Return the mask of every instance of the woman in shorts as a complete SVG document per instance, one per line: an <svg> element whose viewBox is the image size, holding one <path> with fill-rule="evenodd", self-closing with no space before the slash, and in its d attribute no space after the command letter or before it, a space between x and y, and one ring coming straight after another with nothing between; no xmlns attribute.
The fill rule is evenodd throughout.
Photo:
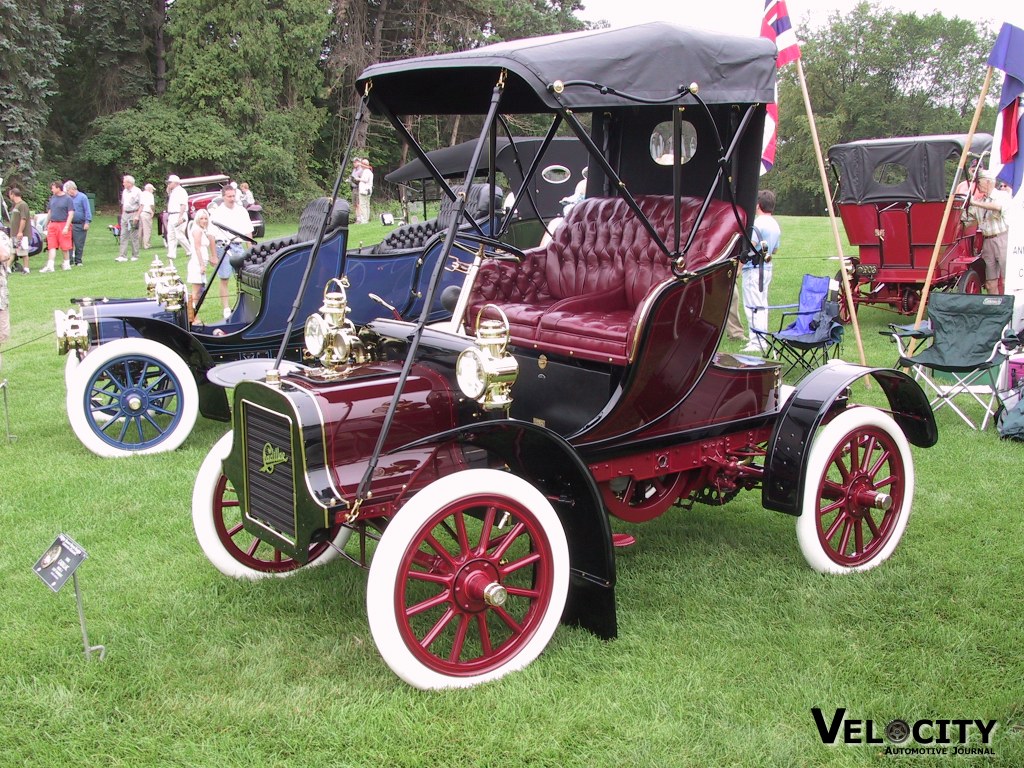
<svg viewBox="0 0 1024 768"><path fill-rule="evenodd" d="M186 280L192 286L188 306L188 318L190 323L195 322L195 314L202 290L206 283L206 270L211 261L216 265L217 260L213 237L209 232L209 214L207 210L200 208L191 224L190 249Z"/></svg>

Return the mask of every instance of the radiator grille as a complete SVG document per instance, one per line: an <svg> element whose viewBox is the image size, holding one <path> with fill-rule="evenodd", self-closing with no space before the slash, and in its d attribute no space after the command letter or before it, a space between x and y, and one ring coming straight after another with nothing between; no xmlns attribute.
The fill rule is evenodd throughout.
<svg viewBox="0 0 1024 768"><path fill-rule="evenodd" d="M245 464L247 516L267 526L294 543L296 534L294 481L293 477L295 470L292 424L288 418L248 402L242 402L245 440Z"/></svg>

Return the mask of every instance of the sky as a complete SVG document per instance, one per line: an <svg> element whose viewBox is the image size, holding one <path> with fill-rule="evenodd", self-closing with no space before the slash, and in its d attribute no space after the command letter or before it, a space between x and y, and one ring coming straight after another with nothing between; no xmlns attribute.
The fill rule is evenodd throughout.
<svg viewBox="0 0 1024 768"><path fill-rule="evenodd" d="M720 32L755 36L759 35L764 6L763 0L631 0L581 0L587 10L577 13L579 17L589 21L604 19L614 26L623 26L650 21L671 21L682 26L699 27ZM1024 8L1010 12L1006 7L1011 3L967 2L960 0L876 0L874 4L900 12L913 12L923 16L936 11L948 17L960 17L975 21L991 21L992 30L996 32L1003 21L1011 21L1024 28ZM809 21L812 27L821 26L834 11L846 16L856 5L859 0L785 0L794 25Z"/></svg>

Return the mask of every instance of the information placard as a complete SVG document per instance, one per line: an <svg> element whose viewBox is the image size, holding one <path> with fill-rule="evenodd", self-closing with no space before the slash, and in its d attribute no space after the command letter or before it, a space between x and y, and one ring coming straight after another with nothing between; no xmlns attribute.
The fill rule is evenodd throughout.
<svg viewBox="0 0 1024 768"><path fill-rule="evenodd" d="M67 535L62 533L57 536L52 545L48 548L34 565L34 570L43 582L55 593L60 590L78 567L87 556L86 551Z"/></svg>

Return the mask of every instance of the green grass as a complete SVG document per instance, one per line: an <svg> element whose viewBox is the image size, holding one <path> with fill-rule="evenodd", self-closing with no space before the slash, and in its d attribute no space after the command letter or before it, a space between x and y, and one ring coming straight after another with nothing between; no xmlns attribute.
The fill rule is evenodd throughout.
<svg viewBox="0 0 1024 768"><path fill-rule="evenodd" d="M190 495L198 465L227 426L201 419L180 451L119 461L95 458L71 434L64 406L63 363L52 338L52 309L67 309L71 296L140 296L146 262L114 264L114 242L101 218L90 236L84 269L11 277L13 336L2 352L14 443L0 443L0 576L0 692L0 766L368 766L753 766L976 765L977 758L887 758L877 746L822 745L810 709L846 707L851 718L875 719L877 731L894 718L997 718L995 765L1024 765L1020 574L1022 522L1019 491L1022 448L970 430L946 409L938 414L941 436L935 449L914 450L918 489L908 531L892 559L871 573L840 579L812 573L798 551L792 518L760 509L759 494L746 492L725 507L674 511L646 525L614 525L639 537L637 545L618 554L618 639L607 643L577 629L559 628L546 652L523 672L466 692L425 693L408 688L382 662L367 628L364 573L340 561L281 580L245 584L224 578L204 559L191 528ZM826 220L782 218L784 240L770 295L776 304L795 299L802 273L835 274ZM54 595L34 576L31 566L61 530L90 553L79 572L91 642L107 646L106 661L85 662L72 587ZM895 348L877 333L894 315L869 307L860 314L868 363L891 365ZM377 242L384 228L353 227L352 241ZM856 361L855 345L846 343L843 357ZM878 387L862 395L879 402Z"/></svg>

